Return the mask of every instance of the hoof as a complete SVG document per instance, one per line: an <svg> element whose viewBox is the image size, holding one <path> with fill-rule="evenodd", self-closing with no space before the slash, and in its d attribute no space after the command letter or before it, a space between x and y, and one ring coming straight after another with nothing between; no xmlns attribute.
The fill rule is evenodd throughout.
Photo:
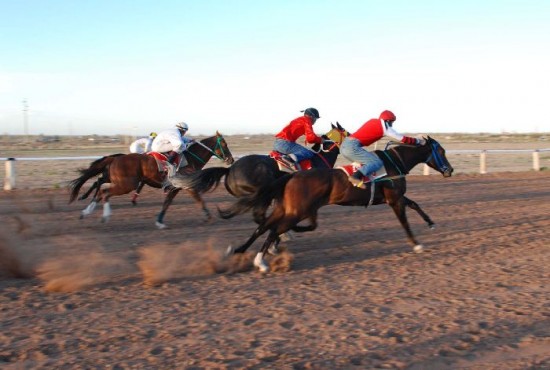
<svg viewBox="0 0 550 370"><path fill-rule="evenodd" d="M282 242L288 242L294 240L294 237L290 231L288 231L280 235L280 238Z"/></svg>
<svg viewBox="0 0 550 370"><path fill-rule="evenodd" d="M165 229L168 228L166 224L161 223L157 221L156 220L155 224L157 228L163 230L161 229Z"/></svg>
<svg viewBox="0 0 550 370"><path fill-rule="evenodd" d="M80 214L79 219L84 219L85 215L84 217L84 214Z"/></svg>
<svg viewBox="0 0 550 370"><path fill-rule="evenodd" d="M261 252L257 254L254 260L254 266L256 266L259 270L261 273L265 273L269 272L269 266L267 265L263 259L263 256Z"/></svg>
<svg viewBox="0 0 550 370"><path fill-rule="evenodd" d="M433 229L431 230L435 229L435 224L430 224L428 225L429 229Z"/></svg>
<svg viewBox="0 0 550 370"><path fill-rule="evenodd" d="M279 254L279 250L277 246L275 245L271 245L268 249L268 253L271 255L275 256Z"/></svg>
<svg viewBox="0 0 550 370"><path fill-rule="evenodd" d="M422 245L419 244L413 247L413 252L418 253L419 253L423 252L423 248L424 249Z"/></svg>
<svg viewBox="0 0 550 370"><path fill-rule="evenodd" d="M235 250L233 246L229 245L226 249L224 255L226 257L228 257L234 254L235 252Z"/></svg>
<svg viewBox="0 0 550 370"><path fill-rule="evenodd" d="M102 217L101 219L101 223L107 223L109 221L109 217Z"/></svg>

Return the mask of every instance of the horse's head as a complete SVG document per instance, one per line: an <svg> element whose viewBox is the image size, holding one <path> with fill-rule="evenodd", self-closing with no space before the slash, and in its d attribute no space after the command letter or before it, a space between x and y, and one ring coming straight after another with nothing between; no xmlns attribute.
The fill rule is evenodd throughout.
<svg viewBox="0 0 550 370"><path fill-rule="evenodd" d="M216 145L213 150L215 154L218 158L223 160L226 164L231 165L234 161L234 159L225 139L222 134L217 131L216 132Z"/></svg>
<svg viewBox="0 0 550 370"><path fill-rule="evenodd" d="M339 148L345 137L349 136L351 134L346 130L336 121L336 125L331 123L331 130L326 133L323 137L329 139L334 143L328 142L323 143L322 151L332 151L335 147Z"/></svg>
<svg viewBox="0 0 550 370"><path fill-rule="evenodd" d="M443 174L444 177L450 177L454 170L446 157L445 150L436 140L429 136L425 138L426 142L424 147L429 148L430 152L428 157L425 162L428 166Z"/></svg>

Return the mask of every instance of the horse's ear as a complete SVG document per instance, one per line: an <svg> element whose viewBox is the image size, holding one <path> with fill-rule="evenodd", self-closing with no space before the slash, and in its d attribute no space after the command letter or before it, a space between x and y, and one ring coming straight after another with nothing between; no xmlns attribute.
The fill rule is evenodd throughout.
<svg viewBox="0 0 550 370"><path fill-rule="evenodd" d="M331 121L331 127L334 129L336 129L336 127Z"/></svg>
<svg viewBox="0 0 550 370"><path fill-rule="evenodd" d="M344 130L342 126L340 125L338 121L336 122L337 124L337 126L339 130Z"/></svg>

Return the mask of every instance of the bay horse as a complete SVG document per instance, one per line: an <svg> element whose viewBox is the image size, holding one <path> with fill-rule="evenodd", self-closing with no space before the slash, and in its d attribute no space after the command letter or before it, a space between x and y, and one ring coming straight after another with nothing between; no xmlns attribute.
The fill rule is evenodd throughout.
<svg viewBox="0 0 550 370"><path fill-rule="evenodd" d="M300 232L316 230L318 210L323 206L333 204L348 206L366 206L387 203L393 210L405 231L409 242L415 252L421 252L423 248L418 242L412 232L405 211L406 205L415 210L430 224L434 224L415 202L406 197L406 175L416 165L423 162L446 177L451 177L453 170L446 157L444 148L434 139L428 136L423 146L397 145L383 151L374 151L384 163L387 173L386 177L380 178L364 189L352 185L348 178L348 174L340 169L316 169L309 171L299 172L282 177L253 195L241 198L228 209L219 211L221 218L229 218L255 207L267 208L274 201L273 211L266 219L262 221L247 241L243 245L233 250L230 246L229 253L244 253L258 237L268 231L268 236L254 260L254 264L262 272L266 272L270 269L264 260L264 255L281 234L289 230ZM298 226L299 222L308 218L311 224L306 226Z"/></svg>
<svg viewBox="0 0 550 370"><path fill-rule="evenodd" d="M109 200L111 196L122 195L137 189L143 184L156 188L161 188L166 181L166 172L160 169L156 159L152 155L132 153L124 155L107 156L92 162L89 168L80 170L81 176L70 182L71 193L69 203L73 202L77 197L80 189L86 181L95 176L102 175L109 181L101 185L98 197L93 199L90 203L81 213L82 218L92 213L99 201L104 200L102 221L106 222L112 214ZM179 168L175 178L183 182L188 174L199 170L214 156L228 164L232 164L234 159L223 136L218 131L215 135L195 142L189 146L187 151L183 153L187 160L187 166ZM161 229L166 227L163 221L166 211L181 188L172 186L168 189L161 211L157 217L156 226ZM210 213L200 195L191 188L184 188L200 206L207 218L211 218Z"/></svg>
<svg viewBox="0 0 550 370"><path fill-rule="evenodd" d="M276 160L269 155L252 154L241 157L230 167L213 167L197 172L191 176L191 180L186 184L200 194L213 190L220 184L221 180L225 177L224 185L227 191L232 195L238 198L251 195L270 183L288 173L284 171L280 170ZM316 143L311 149L317 153L311 159L310 168L333 168L339 154L339 148L343 140L349 133L337 121L336 125L331 123L331 130L326 133L323 137L331 141L326 141L321 145ZM255 214L254 219L263 219L266 213L259 210L259 214Z"/></svg>

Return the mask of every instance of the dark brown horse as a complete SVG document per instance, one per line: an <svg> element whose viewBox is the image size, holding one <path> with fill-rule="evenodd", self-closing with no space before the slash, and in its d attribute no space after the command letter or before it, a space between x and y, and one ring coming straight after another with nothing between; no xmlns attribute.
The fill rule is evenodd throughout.
<svg viewBox="0 0 550 370"><path fill-rule="evenodd" d="M155 188L161 188L166 181L166 173L160 169L158 164L154 157L144 154L131 153L124 155L104 157L93 162L89 168L80 170L81 176L70 183L71 193L69 203L76 199L80 189L88 179L101 175L110 182L102 184L97 198L94 197L88 207L81 212L81 219L93 212L98 202L103 200L104 204L102 222L107 221L112 214L109 202L109 197L126 194L139 188L140 184L145 184ZM200 170L213 155L228 164L232 164L234 160L226 142L222 135L218 131L216 135L194 143L184 152L188 165L179 169L175 182L184 183L188 174ZM163 221L166 211L181 188L172 186L168 190L162 209L157 217L156 224L158 228L165 228ZM186 191L199 203L207 218L212 218L201 196L191 188Z"/></svg>
<svg viewBox="0 0 550 370"><path fill-rule="evenodd" d="M191 176L191 180L186 184L200 194L213 190L218 186L224 176L225 178L224 184L227 191L232 195L238 198L250 195L287 173L280 170L276 160L267 155L260 155L254 154L241 157L230 167L213 167L197 172ZM331 124L331 130L326 133L323 137L331 141L326 141L321 145L316 143L311 149L317 153L311 160L311 168L333 168L339 154L339 147L343 140L349 134L337 121L336 125ZM260 219L265 216L265 212L260 211L260 214L255 215L255 219Z"/></svg>
<svg viewBox="0 0 550 370"><path fill-rule="evenodd" d="M384 151L375 151L383 161L387 171L387 176L378 180L374 184L363 189L354 186L349 182L347 173L339 169L316 169L284 176L261 190L252 196L241 198L227 210L219 212L222 218L229 218L255 207L267 207L274 200L273 212L258 227L247 241L233 252L242 254L261 235L269 231L268 237L254 260L254 264L263 272L268 271L268 267L263 258L270 246L276 242L279 235L289 230L300 232L311 231L317 227L317 213L322 206L333 204L349 206L364 206L386 203L392 208L405 231L414 251L419 252L424 248L417 241L412 232L405 213L406 206L416 210L431 226L433 223L417 204L405 196L406 188L405 176L416 165L423 162L447 177L451 176L453 169L445 155L445 151L436 140L428 137L424 146L398 145ZM307 226L298 226L299 222L307 218L311 223Z"/></svg>

